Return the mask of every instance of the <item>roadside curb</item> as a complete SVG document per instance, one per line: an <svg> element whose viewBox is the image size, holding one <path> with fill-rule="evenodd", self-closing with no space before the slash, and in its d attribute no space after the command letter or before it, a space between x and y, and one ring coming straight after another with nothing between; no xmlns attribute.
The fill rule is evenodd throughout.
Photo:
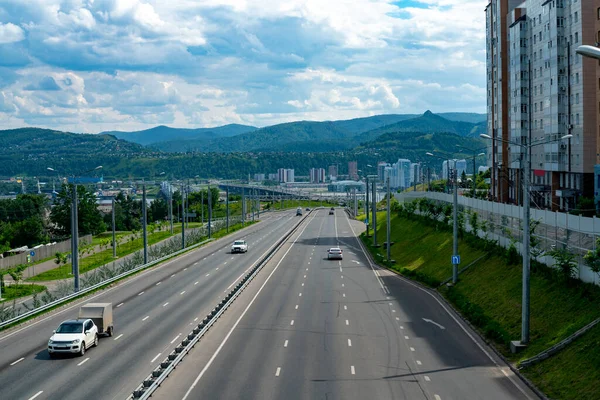
<svg viewBox="0 0 600 400"><path fill-rule="evenodd" d="M478 339L494 352L494 354L504 362L518 378L542 400L552 400L543 393L528 379L523 375L520 372L515 365L502 355L491 342L481 335L480 331L473 325L440 293L436 290L426 286L419 282L408 278L399 273L399 272L384 266L379 265L374 259L362 241L360 235L357 238L363 248L365 254L373 266L377 267L378 269L385 270L393 273L397 278L415 285L433 296L445 305L462 321L467 325L474 334L476 334Z"/></svg>

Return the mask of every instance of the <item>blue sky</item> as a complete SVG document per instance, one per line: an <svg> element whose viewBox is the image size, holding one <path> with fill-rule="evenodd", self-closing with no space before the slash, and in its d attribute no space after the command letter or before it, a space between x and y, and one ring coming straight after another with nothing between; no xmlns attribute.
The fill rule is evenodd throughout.
<svg viewBox="0 0 600 400"><path fill-rule="evenodd" d="M386 113L421 113L428 109L437 112L456 111L485 112L485 0L257 0L0 0L0 129L29 126L94 133L106 130L139 130L162 124L177 127L206 127L235 123L263 126L289 121L346 119Z"/></svg>

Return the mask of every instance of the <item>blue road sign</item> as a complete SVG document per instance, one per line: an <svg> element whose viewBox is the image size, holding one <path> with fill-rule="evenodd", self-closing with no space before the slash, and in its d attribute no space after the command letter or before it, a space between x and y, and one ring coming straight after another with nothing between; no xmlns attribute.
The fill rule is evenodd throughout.
<svg viewBox="0 0 600 400"><path fill-rule="evenodd" d="M460 264L460 255L453 255L451 258L452 264Z"/></svg>
<svg viewBox="0 0 600 400"><path fill-rule="evenodd" d="M32 257L35 256L35 251L32 250L30 253L31 258Z"/></svg>

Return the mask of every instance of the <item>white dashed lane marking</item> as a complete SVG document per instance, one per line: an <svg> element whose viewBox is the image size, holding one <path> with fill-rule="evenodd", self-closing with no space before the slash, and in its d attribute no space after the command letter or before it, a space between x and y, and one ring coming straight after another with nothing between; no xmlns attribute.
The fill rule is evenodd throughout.
<svg viewBox="0 0 600 400"><path fill-rule="evenodd" d="M354 375L355 375L355 367L353 366L351 366L351 374Z"/></svg>
<svg viewBox="0 0 600 400"><path fill-rule="evenodd" d="M293 321L292 319L290 325L292 325L293 327L294 323L294 319Z"/></svg>
<svg viewBox="0 0 600 400"><path fill-rule="evenodd" d="M24 360L24 357L21 358L15 361L10 364L12 366L18 363L19 363L19 362Z"/></svg>
<svg viewBox="0 0 600 400"><path fill-rule="evenodd" d="M139 293L138 296L140 296L144 294L146 292L143 291Z"/></svg>
<svg viewBox="0 0 600 400"><path fill-rule="evenodd" d="M42 391L40 391L33 396L28 399L28 400L32 400L38 397L39 396L44 392Z"/></svg>
<svg viewBox="0 0 600 400"><path fill-rule="evenodd" d="M162 354L160 353L158 353L151 361L151 363L154 363L159 356Z"/></svg>
<svg viewBox="0 0 600 400"><path fill-rule="evenodd" d="M168 302L164 304L163 303L163 307L165 307L170 303Z"/></svg>
<svg viewBox="0 0 600 400"><path fill-rule="evenodd" d="M348 339L348 346L351 347L352 347L352 344L351 339Z"/></svg>
<svg viewBox="0 0 600 400"><path fill-rule="evenodd" d="M76 365L80 366L87 362L90 358L89 357L87 358Z"/></svg>
<svg viewBox="0 0 600 400"><path fill-rule="evenodd" d="M181 333L180 333L169 343L173 344L181 335Z"/></svg>
<svg viewBox="0 0 600 400"><path fill-rule="evenodd" d="M281 369L279 366L276 371L275 376L278 377L280 375Z"/></svg>
<svg viewBox="0 0 600 400"><path fill-rule="evenodd" d="M157 286L161 284L161 282L157 282L156 285Z"/></svg>
<svg viewBox="0 0 600 400"><path fill-rule="evenodd" d="M287 347L288 345L288 340L285 340L284 345L284 347Z"/></svg>
<svg viewBox="0 0 600 400"><path fill-rule="evenodd" d="M144 321L148 319L150 317L148 316L145 317L141 320Z"/></svg>
<svg viewBox="0 0 600 400"><path fill-rule="evenodd" d="M429 382L430 380L429 376L424 376L425 381Z"/></svg>
<svg viewBox="0 0 600 400"><path fill-rule="evenodd" d="M116 308L122 307L121 306L125 303L121 303L117 305Z"/></svg>
<svg viewBox="0 0 600 400"><path fill-rule="evenodd" d="M115 339L114 337L114 341L115 341L122 337L124 335L122 334L118 335Z"/></svg>

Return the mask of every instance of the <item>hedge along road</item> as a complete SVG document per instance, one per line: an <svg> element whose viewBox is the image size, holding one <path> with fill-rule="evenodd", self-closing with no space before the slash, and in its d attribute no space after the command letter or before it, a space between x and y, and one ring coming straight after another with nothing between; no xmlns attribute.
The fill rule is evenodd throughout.
<svg viewBox="0 0 600 400"><path fill-rule="evenodd" d="M140 274L131 279L80 302L113 302L116 334L111 338L101 338L99 346L89 350L83 359L66 356L51 360L46 350L47 340L61 321L76 317L79 307L75 305L0 336L0 384L6 398L29 398L39 393L38 398L79 399L82 393L101 393L104 398L126 398L167 353L174 348L196 318L201 319L240 277L269 247L298 221L293 212L269 214L263 223L252 226L229 237L212 243ZM232 239L245 237L251 248L246 254L229 254L229 245Z"/></svg>

